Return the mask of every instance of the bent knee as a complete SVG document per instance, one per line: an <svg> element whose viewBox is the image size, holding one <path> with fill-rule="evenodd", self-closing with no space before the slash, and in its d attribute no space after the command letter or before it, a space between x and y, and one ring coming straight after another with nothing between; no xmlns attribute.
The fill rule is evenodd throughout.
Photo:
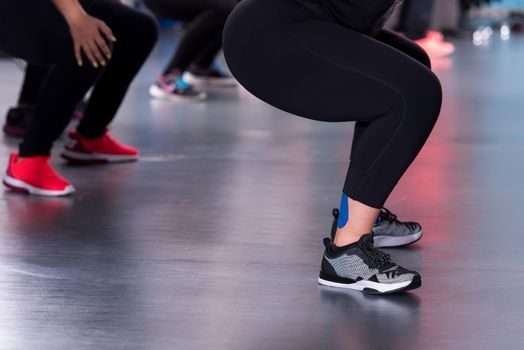
<svg viewBox="0 0 524 350"><path fill-rule="evenodd" d="M236 7L237 3L236 1L222 1L224 2L217 3L211 10L213 13L215 19L222 22L226 22L225 21L233 10Z"/></svg>

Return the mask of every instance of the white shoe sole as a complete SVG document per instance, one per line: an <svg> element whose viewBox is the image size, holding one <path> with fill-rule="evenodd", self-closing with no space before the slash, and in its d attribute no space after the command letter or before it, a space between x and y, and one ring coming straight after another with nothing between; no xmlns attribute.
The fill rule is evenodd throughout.
<svg viewBox="0 0 524 350"><path fill-rule="evenodd" d="M183 79L187 81L188 83L198 87L217 88L225 88L236 87L238 86L237 81L233 78L204 78L193 75L192 73L187 72L183 74Z"/></svg>
<svg viewBox="0 0 524 350"><path fill-rule="evenodd" d="M397 247L405 246L414 243L418 241L422 238L423 234L423 229L418 232L414 233L410 235L402 236L373 236L374 242L374 247L378 248Z"/></svg>
<svg viewBox="0 0 524 350"><path fill-rule="evenodd" d="M3 180L5 186L14 191L30 193L29 194L33 195L53 197L65 196L74 193L75 191L74 187L71 185L67 187L62 191L50 190L46 190L32 186L24 182L11 177L6 174Z"/></svg>
<svg viewBox="0 0 524 350"><path fill-rule="evenodd" d="M207 98L207 93L203 92L199 93L198 95L193 97L183 96L173 94L166 92L156 85L154 83L149 89L149 94L154 98L161 100L177 102L201 102Z"/></svg>
<svg viewBox="0 0 524 350"><path fill-rule="evenodd" d="M96 153L88 153L76 152L68 149L64 149L61 154L61 157L71 162L75 162L88 163L92 162L111 163L120 163L137 161L140 157L137 155L112 155Z"/></svg>
<svg viewBox="0 0 524 350"><path fill-rule="evenodd" d="M331 287L355 290L361 291L372 294L390 294L420 287L420 280L417 276L418 280L417 282L415 279L409 281L388 284L362 280L350 284L340 283L330 281L323 279L319 276L318 283L322 285Z"/></svg>

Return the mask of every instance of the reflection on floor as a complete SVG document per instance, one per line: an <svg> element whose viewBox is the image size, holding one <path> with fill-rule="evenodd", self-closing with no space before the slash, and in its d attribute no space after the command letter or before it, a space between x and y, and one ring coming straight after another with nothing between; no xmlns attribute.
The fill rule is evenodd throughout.
<svg viewBox="0 0 524 350"><path fill-rule="evenodd" d="M30 198L10 193L0 194L0 349L225 349L229 350L274 349L522 349L522 334L524 274L520 209L523 193L523 84L524 38L517 38L479 48L459 41L455 58L436 66L446 92L442 117L429 143L387 204L402 218L421 221L426 237L412 248L389 251L401 264L422 271L424 286L407 295L384 298L318 287L316 281L322 250L321 240L330 228L330 209L338 204L351 142L352 125L329 125L289 116L259 102L242 90L214 91L206 104L175 104L150 100L146 90L173 48L166 36L133 86L112 130L116 136L140 149L144 157L140 163L110 166L70 167L55 158L55 167L77 186L77 196L61 199ZM11 61L0 61L0 110L2 114L15 99L22 74ZM5 166L7 157L18 141L4 137L0 150L0 165Z"/></svg>

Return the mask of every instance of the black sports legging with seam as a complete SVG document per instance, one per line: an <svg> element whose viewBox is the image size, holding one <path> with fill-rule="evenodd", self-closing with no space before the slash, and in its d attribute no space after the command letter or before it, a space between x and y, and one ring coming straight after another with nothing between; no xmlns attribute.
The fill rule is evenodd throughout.
<svg viewBox="0 0 524 350"><path fill-rule="evenodd" d="M20 148L20 156L48 156L53 143L63 131L70 120L76 106L90 88L94 86L84 117L77 128L79 133L88 138L95 138L102 135L118 110L130 84L152 49L158 34L156 23L150 16L125 6L117 0L79 0L87 13L105 22L112 30L117 40L113 47L112 58L104 68L94 69L85 58L83 67L78 66L74 55L73 44L67 24L62 16L50 0L0 0L0 49L34 64L50 67L39 95L34 116L31 120Z"/></svg>
<svg viewBox="0 0 524 350"><path fill-rule="evenodd" d="M401 177L416 157L432 131L440 112L442 96L440 82L429 68L429 59L423 50L410 41L387 31L382 31L375 37L366 36L335 23L319 20L295 0L243 0L233 12L227 21L224 33L224 52L229 67L233 74L246 89L264 101L287 112L307 118L327 122L340 122L357 121L356 129L350 164L343 191L350 198L375 208L381 208Z"/></svg>
<svg viewBox="0 0 524 350"><path fill-rule="evenodd" d="M223 27L227 18L239 0L145 0L146 5L157 15L171 19L189 22L189 24L176 52L164 71L165 74L173 70L184 71L192 64L205 68L211 65L215 57L222 47L222 33Z"/></svg>

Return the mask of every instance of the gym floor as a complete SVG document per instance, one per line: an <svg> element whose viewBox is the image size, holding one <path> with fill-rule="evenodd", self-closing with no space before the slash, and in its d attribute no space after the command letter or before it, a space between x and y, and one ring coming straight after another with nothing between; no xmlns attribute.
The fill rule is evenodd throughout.
<svg viewBox="0 0 524 350"><path fill-rule="evenodd" d="M144 349L225 350L292 349L523 349L524 281L522 216L524 128L524 37L516 37L506 42L496 40L488 47L474 47L470 42L458 42L455 57L435 63L445 91L443 114L429 142L386 205L402 219L421 221L426 236L411 248L388 250L399 263L422 272L423 288L404 295L379 297L321 287L316 284L323 247L320 240L329 233L332 208L338 205L352 138L352 124L323 124L287 115L257 100L242 89L212 92L209 102L202 104L178 104L151 100L146 90L173 50L173 37L165 35L135 82L113 126L113 134L142 151L140 163L89 167L68 166L57 157L52 161L58 170L76 185L77 194L69 198L48 199L0 192L0 349ZM0 61L0 114L16 101L23 72L9 59ZM0 163L3 167L18 141L4 136L0 146ZM312 88L323 88L312 80Z"/></svg>

